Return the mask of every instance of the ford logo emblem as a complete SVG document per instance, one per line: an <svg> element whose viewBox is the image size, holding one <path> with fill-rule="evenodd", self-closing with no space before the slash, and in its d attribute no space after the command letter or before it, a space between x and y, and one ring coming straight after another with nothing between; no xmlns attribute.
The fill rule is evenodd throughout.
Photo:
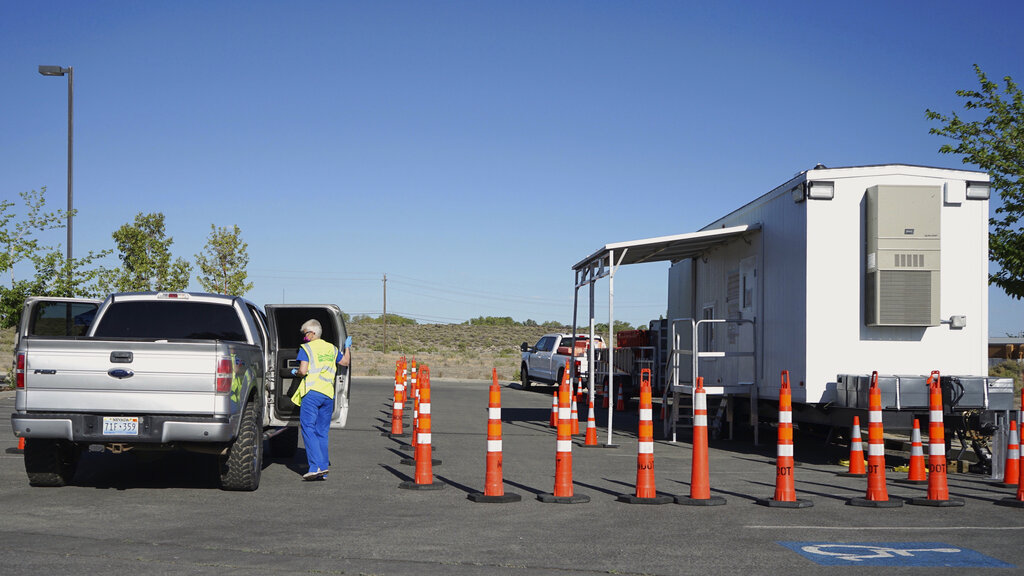
<svg viewBox="0 0 1024 576"><path fill-rule="evenodd" d="M108 371L108 375L112 377L120 379L129 378L134 376L134 372L130 370L122 369L112 369Z"/></svg>

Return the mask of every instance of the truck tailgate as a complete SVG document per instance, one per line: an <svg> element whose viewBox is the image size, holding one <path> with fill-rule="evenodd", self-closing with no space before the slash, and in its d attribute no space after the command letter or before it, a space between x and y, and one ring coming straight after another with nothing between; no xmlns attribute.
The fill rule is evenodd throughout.
<svg viewBox="0 0 1024 576"><path fill-rule="evenodd" d="M212 341L174 342L150 342L82 339L74 340L32 339L25 342L25 406L17 408L31 411L196 414L212 414L216 412L219 396L215 394L218 353L218 343Z"/></svg>

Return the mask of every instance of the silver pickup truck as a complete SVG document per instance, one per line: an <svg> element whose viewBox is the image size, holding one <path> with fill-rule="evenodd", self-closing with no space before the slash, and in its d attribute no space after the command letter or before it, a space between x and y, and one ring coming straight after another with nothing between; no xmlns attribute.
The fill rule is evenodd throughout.
<svg viewBox="0 0 1024 576"><path fill-rule="evenodd" d="M298 409L289 399L299 381L290 374L301 342L300 325L311 317L321 322L324 340L340 344L347 335L342 313L336 305L269 305L263 310L243 298L196 293L127 293L110 295L105 301L55 298L30 298L25 305L15 348L15 411L11 416L14 435L26 439L24 457L29 481L32 486L62 486L72 481L82 451L183 450L217 454L221 487L228 490L256 490L259 484L265 439L275 455L290 456L297 448ZM344 427L347 419L350 369L338 370L332 428Z"/></svg>

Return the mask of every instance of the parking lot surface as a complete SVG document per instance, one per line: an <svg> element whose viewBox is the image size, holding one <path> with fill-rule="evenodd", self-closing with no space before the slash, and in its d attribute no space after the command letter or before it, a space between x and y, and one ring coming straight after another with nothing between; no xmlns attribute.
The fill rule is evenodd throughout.
<svg viewBox="0 0 1024 576"><path fill-rule="evenodd" d="M552 387L521 390L518 383L502 382L504 490L522 495L520 503L476 504L466 496L484 490L489 381L434 381L432 387L433 473L443 490L400 490L399 483L413 479L415 467L401 463L411 452L401 449L408 439L389 439L392 383L388 378L354 378L348 428L331 432L331 474L325 482L303 482L304 454L301 448L294 459L266 459L259 491L235 494L217 489L210 455L87 454L71 487L30 488L7 415L13 411L13 392L0 392L0 573L11 574L127 573L140 574L510 574L531 576L553 574L827 574L842 566L855 568L858 574L961 574L966 569L1009 574L1024 570L1024 510L994 505L1016 490L991 486L988 478L972 474L949 474L949 494L967 503L957 508L910 506L888 509L847 506L848 499L865 495L866 480L836 476L841 469L820 438L796 436L796 496L813 501L813 508L772 509L754 503L774 493L774 432L763 428L759 447L746 438L712 441L709 462L712 495L726 498L725 506L633 505L617 501L618 495L634 493L637 463L636 403L616 421L613 439L619 448L582 449L586 410L572 452L574 492L591 498L584 504L548 504L536 497L554 490L556 438L549 421ZM685 497L690 491L691 444L687 433L676 443L655 441L655 473L658 493ZM891 498L923 497L926 487L896 484L897 472L886 473ZM607 441L603 410L598 410L599 442Z"/></svg>

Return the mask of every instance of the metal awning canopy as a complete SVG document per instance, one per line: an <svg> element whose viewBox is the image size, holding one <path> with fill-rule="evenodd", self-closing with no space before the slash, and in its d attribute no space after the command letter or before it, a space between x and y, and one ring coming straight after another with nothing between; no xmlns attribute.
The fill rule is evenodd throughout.
<svg viewBox="0 0 1024 576"><path fill-rule="evenodd" d="M574 270L578 271L603 265L607 266L612 255L617 255L615 266L650 262L669 261L674 262L695 257L712 248L725 243L745 233L759 229L760 225L742 225L732 227L715 229L683 234L609 244L596 251L573 266Z"/></svg>
<svg viewBox="0 0 1024 576"><path fill-rule="evenodd" d="M749 232L760 230L759 224L718 228L670 236L666 236L605 245L574 265L575 281L573 316L573 332L576 333L577 323L578 291L581 287L589 285L589 332L592 340L594 336L595 284L599 278L609 277L609 310L608 315L609 337L607 342L609 374L614 374L614 276L620 265L667 261L674 262L699 256L709 250L729 242ZM596 383L595 375L594 346L589 346L589 392L590 406L593 406ZM615 446L612 441L613 402L609 402L606 446Z"/></svg>

